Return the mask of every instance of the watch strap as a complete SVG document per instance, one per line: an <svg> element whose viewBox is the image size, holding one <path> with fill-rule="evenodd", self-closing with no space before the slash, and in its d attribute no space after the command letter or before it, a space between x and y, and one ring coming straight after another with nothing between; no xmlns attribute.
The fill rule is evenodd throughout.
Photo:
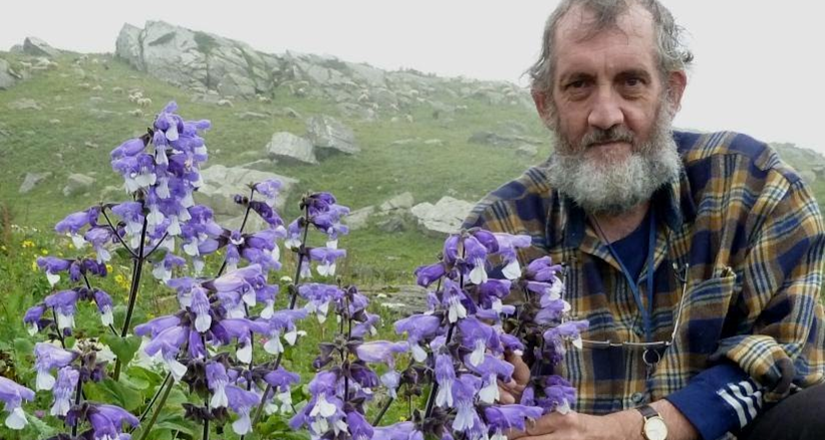
<svg viewBox="0 0 825 440"><path fill-rule="evenodd" d="M641 406L635 408L635 409L640 412L645 419L648 419L652 417L661 417L659 413L653 408L649 405L643 405Z"/></svg>

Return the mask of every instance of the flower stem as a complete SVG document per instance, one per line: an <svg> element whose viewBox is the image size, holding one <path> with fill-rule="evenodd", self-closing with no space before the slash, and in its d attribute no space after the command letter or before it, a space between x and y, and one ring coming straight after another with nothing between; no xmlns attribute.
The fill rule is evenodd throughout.
<svg viewBox="0 0 825 440"><path fill-rule="evenodd" d="M145 440L148 436L152 426L153 426L157 419L161 411L157 410L153 412L148 424L142 431L139 440ZM167 380L165 388L158 404L158 408L162 408L166 401L170 393L175 381L173 380Z"/></svg>
<svg viewBox="0 0 825 440"><path fill-rule="evenodd" d="M158 386L157 391L152 398L144 410L139 418L139 423L141 423L145 420L154 404L160 396L163 391L169 384L171 377L171 373L167 373L167 374L162 383ZM135 427L130 431L132 432L137 428Z"/></svg>
<svg viewBox="0 0 825 440"><path fill-rule="evenodd" d="M79 406L83 393L82 388L84 382L81 374L81 378L79 378L76 390L74 406ZM72 437L75 437L77 435L78 423L77 421L72 427Z"/></svg>
<svg viewBox="0 0 825 440"><path fill-rule="evenodd" d="M63 349L65 350L66 348L65 342L62 329L60 329L58 325L58 321L55 308L53 306L52 308L52 313L54 321L54 325L56 330L57 335Z"/></svg>
<svg viewBox="0 0 825 440"><path fill-rule="evenodd" d="M131 320L136 303L137 295L139 289L144 259L144 250L146 235L148 227L148 218L144 215L144 219L138 253L138 257L134 260L133 269L133 279L130 287L129 298L126 315L123 326L120 333L121 338L126 337L130 326ZM119 358L116 361L113 377L115 381L119 380L122 364Z"/></svg>

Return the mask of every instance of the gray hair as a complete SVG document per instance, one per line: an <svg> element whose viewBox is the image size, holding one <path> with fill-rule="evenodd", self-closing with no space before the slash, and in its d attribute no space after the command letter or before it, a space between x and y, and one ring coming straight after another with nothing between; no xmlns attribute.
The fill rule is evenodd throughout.
<svg viewBox="0 0 825 440"><path fill-rule="evenodd" d="M676 24L671 13L658 0L563 0L548 18L544 29L542 49L539 59L525 72L531 76L532 90L547 94L548 99L552 94L555 63L554 58L557 28L560 21L575 6L594 13L596 19L590 24L589 35L593 35L604 30L617 28L618 19L629 10L632 5L639 4L652 15L660 73L664 79L668 73L687 69L693 60L693 55L687 48L683 41L684 29Z"/></svg>

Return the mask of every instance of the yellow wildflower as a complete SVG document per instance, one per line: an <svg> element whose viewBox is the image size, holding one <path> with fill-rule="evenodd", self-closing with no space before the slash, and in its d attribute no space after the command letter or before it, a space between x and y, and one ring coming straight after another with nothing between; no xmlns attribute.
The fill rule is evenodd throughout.
<svg viewBox="0 0 825 440"><path fill-rule="evenodd" d="M112 273L113 271L113 266L109 264L106 264L107 273Z"/></svg>
<svg viewBox="0 0 825 440"><path fill-rule="evenodd" d="M44 249L41 249L41 254L45 256L46 255L48 255L48 250Z"/></svg>
<svg viewBox="0 0 825 440"><path fill-rule="evenodd" d="M37 264L37 260L36 259L32 261L31 267L34 272L38 272L39 270L39 268Z"/></svg>
<svg viewBox="0 0 825 440"><path fill-rule="evenodd" d="M30 240L24 240L21 245L23 249L27 248L30 248L35 246L34 242Z"/></svg>
<svg viewBox="0 0 825 440"><path fill-rule="evenodd" d="M69 248L67 249L74 249L74 245L71 243L69 243L67 247Z"/></svg>
<svg viewBox="0 0 825 440"><path fill-rule="evenodd" d="M1 245L0 248L1 249L4 251L8 250L6 249L8 248L4 245Z"/></svg>

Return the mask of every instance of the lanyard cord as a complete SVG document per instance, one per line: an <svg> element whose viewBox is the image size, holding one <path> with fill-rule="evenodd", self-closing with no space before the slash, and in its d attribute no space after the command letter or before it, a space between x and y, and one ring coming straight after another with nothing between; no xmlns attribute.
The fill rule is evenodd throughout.
<svg viewBox="0 0 825 440"><path fill-rule="evenodd" d="M610 253L619 265L623 274L627 281L634 296L634 299L642 315L643 324L646 342L652 341L652 318L653 300L654 260L656 237L656 230L655 211L651 209L650 216L649 247L648 252L647 263L648 267L646 281L648 305L649 309L644 307L637 282L632 276L613 247L608 241L600 226L594 217L593 222Z"/></svg>

